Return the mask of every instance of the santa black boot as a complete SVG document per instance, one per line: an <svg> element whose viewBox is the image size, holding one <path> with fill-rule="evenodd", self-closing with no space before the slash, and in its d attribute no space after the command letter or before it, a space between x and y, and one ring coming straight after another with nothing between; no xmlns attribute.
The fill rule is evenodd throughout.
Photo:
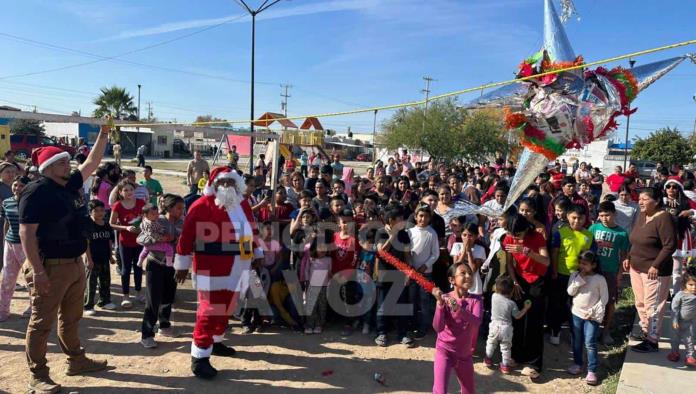
<svg viewBox="0 0 696 394"><path fill-rule="evenodd" d="M194 374L196 376L203 379L212 379L216 376L218 371L211 365L209 361L209 357L204 358L200 358L192 357L191 366L192 371Z"/></svg>
<svg viewBox="0 0 696 394"><path fill-rule="evenodd" d="M226 357L232 357L234 356L236 352L234 348L230 347L227 346L220 342L216 343L214 343L213 346L212 354L217 356Z"/></svg>

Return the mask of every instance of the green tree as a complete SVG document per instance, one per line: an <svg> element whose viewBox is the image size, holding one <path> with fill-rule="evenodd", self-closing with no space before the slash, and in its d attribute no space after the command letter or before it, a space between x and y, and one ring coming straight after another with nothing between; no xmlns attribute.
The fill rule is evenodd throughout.
<svg viewBox="0 0 696 394"><path fill-rule="evenodd" d="M424 149L431 155L440 159L450 160L458 158L479 162L489 159L493 156L505 153L508 149L507 135L503 130L501 111L487 110L468 111L458 107L454 99L432 102L425 114L423 108L411 108L398 110L392 117L383 124L384 132L378 144L390 149L401 147Z"/></svg>
<svg viewBox="0 0 696 394"><path fill-rule="evenodd" d="M201 115L197 116L194 123L219 122L223 122L225 120L213 116L209 114L206 115ZM229 124L227 123L214 123L216 124L209 124L211 125L204 124L200 126L229 126Z"/></svg>
<svg viewBox="0 0 696 394"><path fill-rule="evenodd" d="M116 86L108 88L105 87L100 89L100 95L94 100L94 104L98 106L94 111L93 116L99 118L103 117L106 115L110 115L115 119L137 120L137 108L133 102L134 98L127 92L125 88L121 88Z"/></svg>
<svg viewBox="0 0 696 394"><path fill-rule="evenodd" d="M646 139L636 138L630 157L637 159L650 160L667 164L685 164L693 161L694 152L694 148L685 137L681 135L677 128L664 127L653 132Z"/></svg>
<svg viewBox="0 0 696 394"><path fill-rule="evenodd" d="M20 134L35 135L40 137L45 135L45 129L41 121L20 119L16 119L10 122L10 132L13 134Z"/></svg>

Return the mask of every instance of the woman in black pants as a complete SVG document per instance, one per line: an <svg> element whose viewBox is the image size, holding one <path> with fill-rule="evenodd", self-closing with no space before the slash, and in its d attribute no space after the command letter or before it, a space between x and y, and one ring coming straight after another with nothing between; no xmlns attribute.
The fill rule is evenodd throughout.
<svg viewBox="0 0 696 394"><path fill-rule="evenodd" d="M544 276L548 268L550 261L544 237L535 230L534 226L521 215L515 213L506 223L507 234L502 243L506 251L512 258L507 260L507 271L514 282L513 297L521 310L524 301L528 300L532 302L531 308L522 319L516 319L513 323L512 357L516 362L528 365L522 370L522 374L534 379L539 377L543 366L543 334L545 301L544 286Z"/></svg>
<svg viewBox="0 0 696 394"><path fill-rule="evenodd" d="M177 286L175 278L175 268L166 266L166 255L162 252L150 251L146 260L146 303L141 330L141 344L146 348L153 348L157 346L155 339L155 325L159 320L159 336L172 337L176 336L171 326L170 317ZM165 194L162 198L160 206L161 215L158 222L166 229L171 243L175 247L183 225L184 201L182 197L172 194ZM143 245L149 245L155 243L154 239L144 237L138 237L138 242Z"/></svg>

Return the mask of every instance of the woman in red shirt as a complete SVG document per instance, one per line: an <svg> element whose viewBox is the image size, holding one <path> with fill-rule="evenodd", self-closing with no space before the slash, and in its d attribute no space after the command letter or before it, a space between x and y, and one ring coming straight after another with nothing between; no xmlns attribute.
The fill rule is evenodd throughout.
<svg viewBox="0 0 696 394"><path fill-rule="evenodd" d="M142 200L136 200L134 191L137 185L127 180L122 180L116 187L117 189L118 201L113 204L110 220L111 227L118 232L118 249L122 263L121 274L121 281L124 298L121 304L122 308L128 308L132 307L129 291L131 269L133 269L136 294L136 299L141 302L145 303L145 295L141 288L142 284L142 268L136 264L142 248L136 241L137 234L140 232L139 226L142 215L143 208L146 203Z"/></svg>
<svg viewBox="0 0 696 394"><path fill-rule="evenodd" d="M550 262L546 242L543 235L536 231L531 223L521 215L513 214L507 219L506 228L507 234L503 241L503 246L512 258L507 260L507 270L514 283L513 297L521 310L526 300L530 300L532 305L527 314L521 319L514 319L513 326L512 354L514 361L532 366L523 369L522 373L533 378L538 378L543 365L544 289L544 278Z"/></svg>

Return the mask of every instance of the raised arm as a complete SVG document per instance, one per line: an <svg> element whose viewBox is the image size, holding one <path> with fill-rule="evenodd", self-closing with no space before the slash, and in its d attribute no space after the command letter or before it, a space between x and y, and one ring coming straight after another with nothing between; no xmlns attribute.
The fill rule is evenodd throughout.
<svg viewBox="0 0 696 394"><path fill-rule="evenodd" d="M78 170L82 173L83 182L97 169L104 155L110 129L110 126L102 124L100 132L94 145L84 163L78 166Z"/></svg>

